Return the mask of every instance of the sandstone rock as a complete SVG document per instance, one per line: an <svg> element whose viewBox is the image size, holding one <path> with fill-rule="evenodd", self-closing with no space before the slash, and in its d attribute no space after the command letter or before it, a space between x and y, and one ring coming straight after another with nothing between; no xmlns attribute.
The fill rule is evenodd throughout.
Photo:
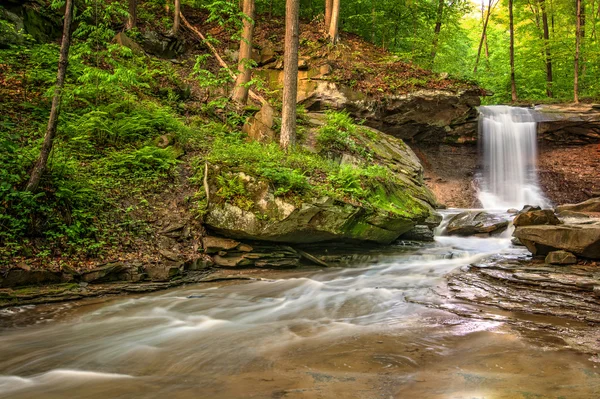
<svg viewBox="0 0 600 399"><path fill-rule="evenodd" d="M514 218L513 225L516 227L522 226L543 225L556 225L560 224L560 220L555 216L553 211L548 209L540 210L532 211L521 213Z"/></svg>
<svg viewBox="0 0 600 399"><path fill-rule="evenodd" d="M557 212L562 213L560 212L569 211L587 213L600 213L600 198L590 198L589 200L582 202L578 204L569 204L561 205L556 207Z"/></svg>
<svg viewBox="0 0 600 399"><path fill-rule="evenodd" d="M518 238L529 250L534 255L547 255L550 251L562 250L570 252L578 256L593 259L600 259L600 222L582 224L542 225L517 227L513 235Z"/></svg>
<svg viewBox="0 0 600 399"><path fill-rule="evenodd" d="M264 104L258 113L248 119L241 130L247 134L250 139L264 143L268 143L273 141L276 135L273 129L275 110L268 104Z"/></svg>
<svg viewBox="0 0 600 399"><path fill-rule="evenodd" d="M584 219L589 219L590 215L586 213L573 211L569 210L563 210L558 212L558 215L563 218Z"/></svg>
<svg viewBox="0 0 600 399"><path fill-rule="evenodd" d="M499 216L481 211L466 211L461 213L460 213L451 218L446 228L446 234L451 235L469 236L470 235L486 234L499 233L503 231L508 227L509 221Z"/></svg>
<svg viewBox="0 0 600 399"><path fill-rule="evenodd" d="M541 208L540 206L526 205L519 211L518 210L518 214L525 213L533 211L537 211L541 210Z"/></svg>
<svg viewBox="0 0 600 399"><path fill-rule="evenodd" d="M218 253L221 251L227 251L236 248L240 243L240 242L230 239L212 236L204 236L202 240L205 253L209 254Z"/></svg>
<svg viewBox="0 0 600 399"><path fill-rule="evenodd" d="M128 37L124 32L120 32L113 38L113 42L114 42L130 49L135 53L138 54L143 54L143 50L141 46Z"/></svg>
<svg viewBox="0 0 600 399"><path fill-rule="evenodd" d="M545 263L559 265L565 265L576 264L577 260L576 256L569 252L565 251L553 251L547 254L545 259Z"/></svg>

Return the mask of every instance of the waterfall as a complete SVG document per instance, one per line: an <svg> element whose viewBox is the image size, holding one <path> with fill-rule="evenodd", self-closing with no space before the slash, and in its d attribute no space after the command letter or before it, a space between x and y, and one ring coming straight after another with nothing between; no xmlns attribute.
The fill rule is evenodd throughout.
<svg viewBox="0 0 600 399"><path fill-rule="evenodd" d="M479 199L483 207L487 209L502 209L515 208L520 209L525 205L549 206L549 202L542 193L538 183L536 167L537 163L536 123L534 111L524 108L505 106L480 106L479 131L483 154L483 167Z"/></svg>

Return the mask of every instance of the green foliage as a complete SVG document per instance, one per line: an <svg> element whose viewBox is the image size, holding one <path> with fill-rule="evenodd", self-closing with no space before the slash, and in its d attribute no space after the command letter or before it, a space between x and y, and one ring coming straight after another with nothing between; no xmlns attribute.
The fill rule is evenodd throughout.
<svg viewBox="0 0 600 399"><path fill-rule="evenodd" d="M358 154L366 158L370 157L368 150L362 146L357 138L357 131L360 127L355 124L348 112L326 111L326 123L319 130L317 134L317 142L322 151L347 152Z"/></svg>
<svg viewBox="0 0 600 399"><path fill-rule="evenodd" d="M176 153L172 146L164 149L152 146L145 146L131 151L112 151L107 154L107 157L99 161L101 170L105 170L107 174L123 177L144 178L154 178L167 176L168 174L177 163Z"/></svg>

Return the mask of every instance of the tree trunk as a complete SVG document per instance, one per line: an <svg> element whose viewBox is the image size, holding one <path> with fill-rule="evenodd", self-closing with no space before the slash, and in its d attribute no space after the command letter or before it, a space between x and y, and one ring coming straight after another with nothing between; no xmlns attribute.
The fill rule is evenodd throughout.
<svg viewBox="0 0 600 399"><path fill-rule="evenodd" d="M174 20L173 25L172 32L174 35L178 33L180 26L180 12L181 14L180 0L175 0L174 3Z"/></svg>
<svg viewBox="0 0 600 399"><path fill-rule="evenodd" d="M242 37L240 41L240 46L238 62L238 69L239 73L236 79L235 85L232 96L233 101L242 106L246 104L249 90L248 83L250 82L251 74L251 68L249 64L252 59L252 43L254 26L255 10L255 0L244 0L243 7L243 12L246 16L243 21L243 28Z"/></svg>
<svg viewBox="0 0 600 399"><path fill-rule="evenodd" d="M574 64L574 102L577 103L579 102L579 62L580 52L581 30L581 4L582 0L576 0L576 14L577 12L576 21L576 44Z"/></svg>
<svg viewBox="0 0 600 399"><path fill-rule="evenodd" d="M282 148L287 149L295 145L296 137L296 112L297 96L298 62L299 26L299 0L286 0L285 28L284 57L284 70L283 93L282 116L282 123L280 137L280 144Z"/></svg>
<svg viewBox="0 0 600 399"><path fill-rule="evenodd" d="M338 40L339 17L340 7L340 0L331 0L333 1L332 5L332 9L331 20L329 27L329 36L332 44L337 44Z"/></svg>
<svg viewBox="0 0 600 399"><path fill-rule="evenodd" d="M553 93L552 88L553 84L553 80L552 63L549 39L549 30L548 19L546 9L546 5L545 0L539 0L542 16L544 47L546 62L546 70L547 92L547 96L552 99Z"/></svg>
<svg viewBox="0 0 600 399"><path fill-rule="evenodd" d="M481 37L478 49L478 51L474 68L473 73L476 74L481 52L484 42L486 38L486 31L489 19L491 12L492 0L489 0L488 5L488 10L484 23ZM487 48L486 50L486 55L487 53Z"/></svg>
<svg viewBox="0 0 600 399"><path fill-rule="evenodd" d="M513 6L513 0L509 0L509 19L510 41L510 67L511 71L510 75L511 85L511 94L512 102L517 102L517 95L515 79L514 51L514 29Z"/></svg>
<svg viewBox="0 0 600 399"><path fill-rule="evenodd" d="M326 29L329 29L331 22L333 4L333 0L325 0L325 8L324 21Z"/></svg>
<svg viewBox="0 0 600 399"><path fill-rule="evenodd" d="M53 144L57 129L58 119L60 111L60 106L66 73L68 65L68 59L71 37L71 27L73 16L73 0L66 0L63 33L59 59L56 85L54 92L48 124L43 143L40 151L40 155L33 169L25 190L32 192L36 191L39 185L41 178L47 167L47 163Z"/></svg>
<svg viewBox="0 0 600 399"><path fill-rule="evenodd" d="M126 25L126 29L129 30L137 26L137 0L129 0L129 13L128 20Z"/></svg>
<svg viewBox="0 0 600 399"><path fill-rule="evenodd" d="M435 58L437 51L437 47L439 39L439 35L441 30L443 14L444 4L444 0L439 0L437 13L436 24L434 30L434 36L432 45L431 60L431 65L433 66Z"/></svg>

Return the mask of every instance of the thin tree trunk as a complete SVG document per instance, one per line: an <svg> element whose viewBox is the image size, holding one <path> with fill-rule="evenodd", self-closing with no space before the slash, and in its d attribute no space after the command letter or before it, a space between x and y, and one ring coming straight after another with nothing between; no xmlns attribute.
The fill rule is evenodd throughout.
<svg viewBox="0 0 600 399"><path fill-rule="evenodd" d="M243 7L243 12L246 16L243 21L243 28L242 37L240 41L239 60L238 69L239 73L236 79L235 85L232 96L233 101L240 105L245 105L247 101L249 89L248 84L251 78L251 68L249 64L252 59L252 49L255 12L255 0L244 0Z"/></svg>
<svg viewBox="0 0 600 399"><path fill-rule="evenodd" d="M331 22L332 13L333 5L333 0L325 0L325 8L324 21L326 29L329 29Z"/></svg>
<svg viewBox="0 0 600 399"><path fill-rule="evenodd" d="M223 69L230 75L232 79L236 78L235 74L228 65L219 54L215 47L211 44L201 32L189 23L183 14L180 14L181 20L186 27L198 36L201 41L208 47L215 57ZM266 100L254 91L249 89L249 97L259 103L263 105L268 104Z"/></svg>
<svg viewBox="0 0 600 399"><path fill-rule="evenodd" d="M129 0L129 11L128 20L126 25L126 29L129 30L137 26L137 0Z"/></svg>
<svg viewBox="0 0 600 399"><path fill-rule="evenodd" d="M25 190L32 192L36 191L39 185L41 178L47 167L48 158L53 146L53 142L56 134L61 101L65 78L68 65L71 36L71 27L73 16L73 0L66 0L63 33L58 68L56 86L54 92L48 124L43 143L40 151L40 155L33 169Z"/></svg>
<svg viewBox="0 0 600 399"><path fill-rule="evenodd" d="M492 0L489 0L488 5L488 10L484 23L481 37L478 49L478 51L474 68L473 73L476 74L481 52L485 39L486 35L486 31L489 19L491 12ZM486 52L487 54L487 49Z"/></svg>
<svg viewBox="0 0 600 399"><path fill-rule="evenodd" d="M439 35L441 30L443 14L444 4L444 0L439 0L437 13L436 24L434 30L434 36L432 45L431 60L431 65L433 66L437 51L437 47L439 39Z"/></svg>
<svg viewBox="0 0 600 399"><path fill-rule="evenodd" d="M579 102L579 62L580 52L581 30L581 4L582 0L576 0L576 14L577 12L576 21L576 44L574 64L574 102L577 103Z"/></svg>
<svg viewBox="0 0 600 399"><path fill-rule="evenodd" d="M375 43L376 23L376 19L375 2L376 1L372 0L372 17L371 36L371 40L373 44Z"/></svg>
<svg viewBox="0 0 600 399"><path fill-rule="evenodd" d="M331 21L329 28L329 36L332 44L337 44L339 37L338 38L339 20L340 4L340 0L333 0L332 8Z"/></svg>
<svg viewBox="0 0 600 399"><path fill-rule="evenodd" d="M512 102L517 102L517 95L515 79L514 51L514 29L513 6L513 0L509 0L509 18L510 40L510 67L511 71L510 75L511 85L511 94Z"/></svg>
<svg viewBox="0 0 600 399"><path fill-rule="evenodd" d="M546 5L545 0L539 0L542 16L544 47L546 62L546 70L547 92L547 96L552 99L553 95L553 89L552 91L553 81L552 62L549 39L549 30L548 19L546 9Z"/></svg>
<svg viewBox="0 0 600 399"><path fill-rule="evenodd" d="M280 147L287 149L294 146L296 141L296 117L298 66L299 25L299 0L286 0L286 12L285 17L286 23L284 49L284 70L283 93L282 116L282 123L280 137Z"/></svg>
<svg viewBox="0 0 600 399"><path fill-rule="evenodd" d="M179 30L180 26L180 15L181 13L180 0L175 0L174 3L174 19L172 31L173 34L177 34Z"/></svg>

